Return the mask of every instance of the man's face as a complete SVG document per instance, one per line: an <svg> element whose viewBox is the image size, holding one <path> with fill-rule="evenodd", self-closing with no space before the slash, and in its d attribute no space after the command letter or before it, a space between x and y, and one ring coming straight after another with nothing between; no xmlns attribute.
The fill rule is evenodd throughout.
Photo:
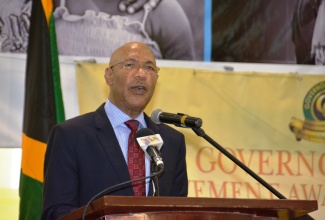
<svg viewBox="0 0 325 220"><path fill-rule="evenodd" d="M131 117L137 117L144 109L149 102L154 92L158 77L158 73L150 71L152 67L156 68L154 57L146 46L139 44L132 45L121 50L112 58L110 68L107 68L105 74L106 83L110 86L110 91L109 100L120 109Z"/></svg>

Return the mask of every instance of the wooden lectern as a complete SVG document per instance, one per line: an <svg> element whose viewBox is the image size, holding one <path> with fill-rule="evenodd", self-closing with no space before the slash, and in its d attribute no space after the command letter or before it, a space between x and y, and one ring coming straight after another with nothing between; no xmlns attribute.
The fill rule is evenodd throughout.
<svg viewBox="0 0 325 220"><path fill-rule="evenodd" d="M310 212L318 210L317 201L313 200L288 200L254 199L225 199L205 198L183 197L132 197L110 196L103 196L92 203L88 208L85 220L102 220L119 219L136 220L140 219L153 220L173 220L175 219L180 220L197 219L202 220L206 219L227 220L244 220L252 219L256 220L287 219L294 219L305 215ZM84 207L82 207L59 219L61 220L77 220L82 218Z"/></svg>

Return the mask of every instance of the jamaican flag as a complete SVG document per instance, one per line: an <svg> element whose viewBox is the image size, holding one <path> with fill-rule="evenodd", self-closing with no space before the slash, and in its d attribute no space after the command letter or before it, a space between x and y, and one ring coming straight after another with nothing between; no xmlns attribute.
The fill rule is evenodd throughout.
<svg viewBox="0 0 325 220"><path fill-rule="evenodd" d="M19 219L37 220L41 218L42 200L43 170L44 159L48 135L52 126L64 120L64 110L60 82L59 66L54 21L52 14L53 10L53 5L52 0L33 0L31 12L27 58L25 84L25 92L22 143L22 157L20 183L19 192L20 198Z"/></svg>

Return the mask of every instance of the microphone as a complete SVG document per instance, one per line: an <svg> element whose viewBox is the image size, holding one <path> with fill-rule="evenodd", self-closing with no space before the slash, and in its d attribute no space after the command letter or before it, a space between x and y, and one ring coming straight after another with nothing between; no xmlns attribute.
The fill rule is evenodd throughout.
<svg viewBox="0 0 325 220"><path fill-rule="evenodd" d="M154 161L159 170L163 170L164 168L164 164L159 151L163 145L163 141L160 135L158 134L153 134L155 133L151 130L147 128L143 128L139 130L138 130L135 137L136 139L138 144L146 154L150 157L152 161Z"/></svg>
<svg viewBox="0 0 325 220"><path fill-rule="evenodd" d="M174 124L175 126L182 127L195 128L199 128L202 126L202 122L203 123L201 118L193 117L180 113L175 114L164 112L161 109L157 109L153 111L151 115L151 119L157 124L164 123L170 124Z"/></svg>

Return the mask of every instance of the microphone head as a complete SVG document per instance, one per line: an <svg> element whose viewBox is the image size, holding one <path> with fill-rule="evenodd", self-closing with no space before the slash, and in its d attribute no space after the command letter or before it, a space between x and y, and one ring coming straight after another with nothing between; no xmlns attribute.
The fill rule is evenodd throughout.
<svg viewBox="0 0 325 220"><path fill-rule="evenodd" d="M156 124L161 124L160 120L159 119L159 114L160 116L161 112L164 112L160 109L157 109L153 111L151 115L151 120Z"/></svg>
<svg viewBox="0 0 325 220"><path fill-rule="evenodd" d="M135 136L135 138L140 138L146 136L154 135L154 133L151 129L147 128L142 128L138 130Z"/></svg>
<svg viewBox="0 0 325 220"><path fill-rule="evenodd" d="M160 150L163 144L163 141L160 135L159 134L155 134L151 129L145 128L139 129L135 136L136 139L139 146L145 151L148 146L154 146L159 150Z"/></svg>

